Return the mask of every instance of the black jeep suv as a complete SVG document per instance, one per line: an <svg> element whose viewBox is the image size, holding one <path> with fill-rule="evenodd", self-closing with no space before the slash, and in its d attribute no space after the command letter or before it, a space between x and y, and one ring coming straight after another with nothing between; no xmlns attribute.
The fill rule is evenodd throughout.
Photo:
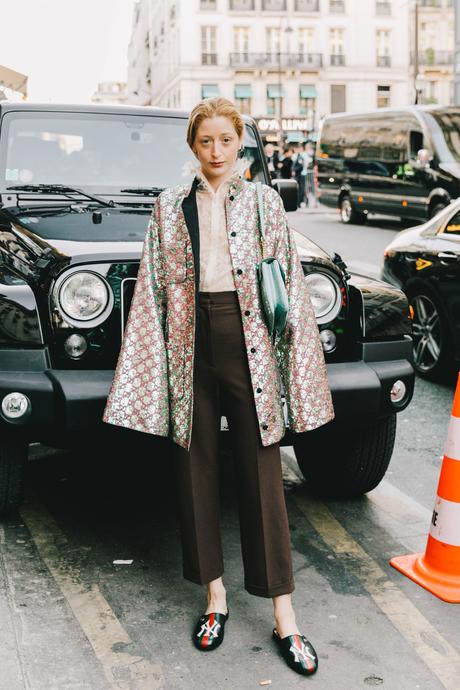
<svg viewBox="0 0 460 690"><path fill-rule="evenodd" d="M103 426L102 413L112 379L136 279L140 255L151 209L161 189L192 180L194 159L186 143L187 111L128 106L80 106L0 103L0 513L19 506L29 443L39 442L65 449L86 438L89 445ZM411 362L411 329L406 298L401 291L385 283L349 273L338 255L330 256L297 232L298 247L321 334L336 413L334 422L307 434L286 433L282 445L293 445L302 471L314 491L337 496L360 495L376 486L386 471L393 449L397 413L411 401L414 377ZM245 178L276 185L287 211L296 209L296 181L271 180L255 120L245 116ZM225 440L226 420L222 416L222 433Z"/></svg>

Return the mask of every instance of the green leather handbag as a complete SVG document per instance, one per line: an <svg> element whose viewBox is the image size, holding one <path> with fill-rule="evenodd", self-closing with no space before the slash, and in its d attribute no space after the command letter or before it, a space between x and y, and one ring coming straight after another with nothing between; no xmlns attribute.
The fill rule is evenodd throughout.
<svg viewBox="0 0 460 690"><path fill-rule="evenodd" d="M285 283L285 274L278 260L274 256L264 258L265 248L265 221L262 190L262 183L257 181L256 186L261 248L262 252L262 260L256 266L261 301L268 330L273 343L277 334L281 335L285 328L289 309L288 295Z"/></svg>

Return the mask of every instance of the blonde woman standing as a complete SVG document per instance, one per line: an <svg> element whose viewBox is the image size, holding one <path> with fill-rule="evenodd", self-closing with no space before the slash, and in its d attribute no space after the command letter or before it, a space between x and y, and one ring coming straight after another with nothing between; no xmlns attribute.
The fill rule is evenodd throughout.
<svg viewBox="0 0 460 690"><path fill-rule="evenodd" d="M207 607L194 626L193 642L200 651L212 651L222 643L228 614L219 521L218 444L222 408L229 424L236 470L245 589L253 595L272 598L275 624L272 635L288 665L301 674L315 673L318 663L316 651L298 628L290 595L294 589L288 520L283 489L279 443L286 430L280 395L283 382L291 432L306 432L330 421L334 415L325 364L314 312L305 285L301 264L280 196L272 187L262 185L266 222L266 256L276 256L285 272L290 307L286 328L272 345L263 315L255 267L261 256L255 184L242 178L238 158L243 149L244 122L232 102L220 97L199 102L189 116L187 142L200 164L193 183L166 189L157 198L148 226L135 290L114 378L103 417L106 422L171 438L179 504L184 578L207 587Z"/></svg>

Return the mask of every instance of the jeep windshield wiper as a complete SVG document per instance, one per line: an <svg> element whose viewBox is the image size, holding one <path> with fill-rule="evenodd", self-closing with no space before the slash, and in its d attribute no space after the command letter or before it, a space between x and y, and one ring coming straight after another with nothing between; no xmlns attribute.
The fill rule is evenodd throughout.
<svg viewBox="0 0 460 690"><path fill-rule="evenodd" d="M139 195L157 195L161 193L165 188L153 187L133 187L131 188L124 188L119 191L122 192L134 194Z"/></svg>
<svg viewBox="0 0 460 690"><path fill-rule="evenodd" d="M111 207L115 206L116 204L113 200L107 201L101 198L79 188L70 187L66 185L58 184L38 184L34 185L30 184L26 184L22 185L18 185L8 187L5 189L14 191L35 192L46 194L52 194L57 193L72 198L70 195L79 194L104 206Z"/></svg>

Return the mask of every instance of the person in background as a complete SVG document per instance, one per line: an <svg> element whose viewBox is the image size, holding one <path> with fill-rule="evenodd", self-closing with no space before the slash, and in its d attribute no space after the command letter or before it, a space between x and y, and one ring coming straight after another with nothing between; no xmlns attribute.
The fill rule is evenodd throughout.
<svg viewBox="0 0 460 690"><path fill-rule="evenodd" d="M281 162L281 178L286 179L292 179L292 171L293 163L292 158L294 154L294 148L291 146L285 146L283 153L283 158Z"/></svg>
<svg viewBox="0 0 460 690"><path fill-rule="evenodd" d="M304 164L303 157L303 148L301 144L297 143L294 147L294 154L292 158L292 177L297 181L298 185L298 194L297 207L300 208L302 203L305 198L305 178L302 173L303 173Z"/></svg>
<svg viewBox="0 0 460 690"><path fill-rule="evenodd" d="M279 168L280 164L279 159L279 155L273 144L267 143L264 148L264 149L271 178L275 179L279 177Z"/></svg>
<svg viewBox="0 0 460 690"><path fill-rule="evenodd" d="M304 150L303 155L304 167L303 174L305 178L305 200L306 206L310 206L311 197L314 197L315 192L314 187L314 154L315 152L313 143L308 140L303 143L303 148Z"/></svg>

